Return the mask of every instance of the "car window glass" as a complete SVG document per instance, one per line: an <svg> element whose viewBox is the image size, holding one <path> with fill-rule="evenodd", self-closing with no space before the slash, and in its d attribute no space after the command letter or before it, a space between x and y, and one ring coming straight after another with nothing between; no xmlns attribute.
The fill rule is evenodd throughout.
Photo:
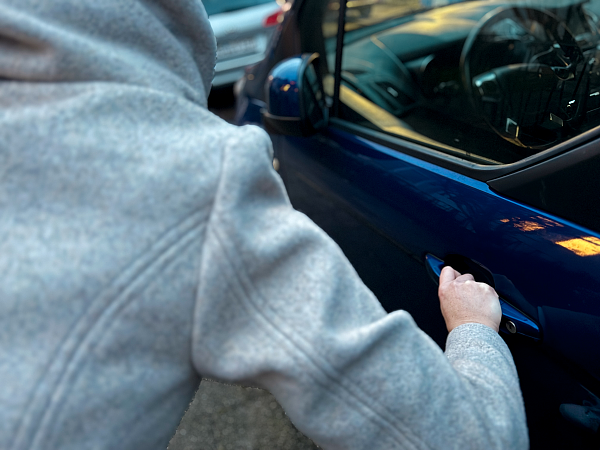
<svg viewBox="0 0 600 450"><path fill-rule="evenodd" d="M439 0L375 0L367 2L348 2L343 51L340 98L342 119L418 143L467 160L490 165L512 163L547 149L600 125L600 57L597 13L600 9L600 0L529 0L515 1L477 0L458 2ZM330 72L335 58L335 34L338 23L326 13L323 20L323 31L326 41L326 51ZM328 9L335 12L336 0L331 0ZM332 85L332 80L326 80L326 87Z"/></svg>
<svg viewBox="0 0 600 450"><path fill-rule="evenodd" d="M413 13L420 10L427 9L432 0L348 0L346 8L345 27L345 31L350 31L357 32L362 29L369 28L368 34L370 34L373 27L378 26L387 21ZM338 27L338 21L340 5L340 0L329 0L325 9L322 25L322 31L326 44L329 68L334 66L336 39Z"/></svg>
<svg viewBox="0 0 600 450"><path fill-rule="evenodd" d="M273 3L275 0L229 0L225 1L221 0L203 0L203 5L204 5L208 15L218 14L228 12L234 11L250 7L268 3Z"/></svg>

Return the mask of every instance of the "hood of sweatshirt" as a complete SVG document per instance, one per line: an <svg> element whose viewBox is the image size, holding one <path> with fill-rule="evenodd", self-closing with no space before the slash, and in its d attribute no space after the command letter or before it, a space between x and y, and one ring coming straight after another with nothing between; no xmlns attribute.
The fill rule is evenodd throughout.
<svg viewBox="0 0 600 450"><path fill-rule="evenodd" d="M29 82L110 82L130 84L180 95L205 107L214 72L216 53L216 42L203 5L198 0L0 0L0 79Z"/></svg>

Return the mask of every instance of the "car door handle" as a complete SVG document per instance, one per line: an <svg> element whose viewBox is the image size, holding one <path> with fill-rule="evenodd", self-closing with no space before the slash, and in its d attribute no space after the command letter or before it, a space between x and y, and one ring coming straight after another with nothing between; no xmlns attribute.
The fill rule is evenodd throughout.
<svg viewBox="0 0 600 450"><path fill-rule="evenodd" d="M507 333L523 335L538 340L541 338L540 328L535 322L522 312L513 306L505 298L501 297L499 299L502 310L503 317L500 326L500 330ZM439 277L444 266L451 264L431 254L425 255L425 263L427 271L436 284L439 284ZM472 270L468 272L473 274L476 281L485 282L494 287L493 275L484 268L475 262L464 258L464 261L470 261Z"/></svg>

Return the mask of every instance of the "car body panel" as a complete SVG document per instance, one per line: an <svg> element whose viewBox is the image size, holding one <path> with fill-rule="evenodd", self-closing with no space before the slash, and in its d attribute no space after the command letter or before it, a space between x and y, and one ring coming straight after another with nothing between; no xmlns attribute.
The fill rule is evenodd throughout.
<svg viewBox="0 0 600 450"><path fill-rule="evenodd" d="M567 434L574 431L557 418L559 405L568 401L579 402L589 398L586 389L573 393L581 384L597 395L597 381L600 375L600 348L596 344L600 337L600 257L593 241L598 239L598 234L577 225L496 194L484 183L330 128L326 133L310 138L273 137L277 156L281 163L281 173L295 207L306 213L336 239L369 287L374 291L387 310L404 309L411 313L421 328L443 347L446 334L431 280L418 274L425 273L424 259L429 253L442 258L450 254L458 254L482 264L492 273L498 293L541 328L542 342L534 347L530 338L520 336L508 342L515 357L524 388L527 409L531 411L530 426L538 420L538 428L532 428L532 442L543 442L537 448L555 448L548 443L556 443L557 448L596 448L587 444L588 435L574 437ZM345 212L356 218L354 225L333 222ZM557 428L556 434L548 433L548 423ZM552 377L541 368L551 365ZM410 256L402 260L394 251ZM375 230L358 232L357 227ZM323 214L334 218L323 221ZM409 280L398 275L410 274Z"/></svg>
<svg viewBox="0 0 600 450"><path fill-rule="evenodd" d="M583 342L596 342L600 340L600 320L588 330L570 327L566 329L556 315L539 318L546 308L559 309L593 317L600 317L600 247L594 242L600 242L599 234L494 193L486 184L331 128L325 137L312 138L310 143L302 142L303 138L288 138L280 162L294 168L318 190L337 197L416 259L423 259L427 253L443 257L449 254L459 254L484 264L500 280L496 285L500 295L538 322L543 321L542 331L557 341L555 329L560 329L560 349L582 348L582 332L588 336ZM600 347L585 345L589 356L577 362L600 379ZM561 277L551 277L551 273L559 273Z"/></svg>

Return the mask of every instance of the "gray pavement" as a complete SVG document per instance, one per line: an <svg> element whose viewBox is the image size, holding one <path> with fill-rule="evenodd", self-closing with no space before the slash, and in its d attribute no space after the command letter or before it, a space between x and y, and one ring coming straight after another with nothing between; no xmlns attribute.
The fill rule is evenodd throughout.
<svg viewBox="0 0 600 450"><path fill-rule="evenodd" d="M264 450L268 449L287 450L314 450L319 448L295 428L281 407L269 392L260 389L229 385L209 380L203 379L194 399L169 444L168 450Z"/></svg>

